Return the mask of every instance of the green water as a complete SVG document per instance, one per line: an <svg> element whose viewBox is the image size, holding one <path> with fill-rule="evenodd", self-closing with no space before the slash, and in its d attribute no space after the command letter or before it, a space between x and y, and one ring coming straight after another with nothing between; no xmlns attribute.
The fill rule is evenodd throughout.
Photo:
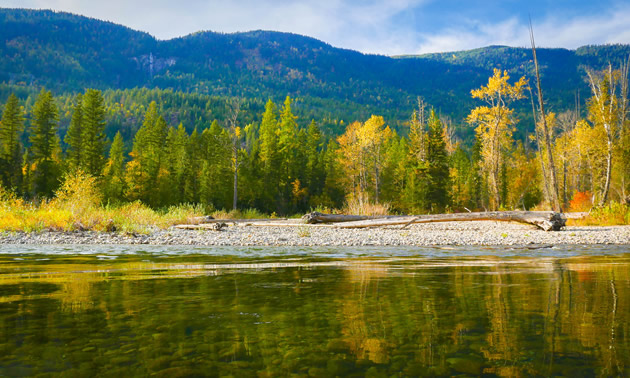
<svg viewBox="0 0 630 378"><path fill-rule="evenodd" d="M630 376L630 250L625 247L585 247L529 249L470 248L442 249L423 248L345 249L130 247L40 246L34 247L0 246L0 376L231 376L239 377L316 376L501 376Z"/></svg>

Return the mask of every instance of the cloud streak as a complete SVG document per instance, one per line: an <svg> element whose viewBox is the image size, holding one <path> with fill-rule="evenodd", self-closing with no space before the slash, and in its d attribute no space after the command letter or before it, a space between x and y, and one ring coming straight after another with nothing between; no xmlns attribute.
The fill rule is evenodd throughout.
<svg viewBox="0 0 630 378"><path fill-rule="evenodd" d="M574 49L587 44L630 43L630 6L615 7L602 14L570 18L566 19L550 16L538 22L534 21L533 26L538 47L558 47ZM428 53L463 50L491 45L529 46L528 25L524 22L520 22L515 18L510 18L499 22L482 23L443 30L433 34L419 34L418 39L418 46L414 52L418 53Z"/></svg>

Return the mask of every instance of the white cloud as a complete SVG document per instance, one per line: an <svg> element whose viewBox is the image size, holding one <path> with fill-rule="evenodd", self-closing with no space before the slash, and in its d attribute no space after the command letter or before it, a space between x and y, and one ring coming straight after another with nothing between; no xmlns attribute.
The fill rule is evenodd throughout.
<svg viewBox="0 0 630 378"><path fill-rule="evenodd" d="M522 17L515 16L493 21L492 11L485 15L470 10L482 6L473 2L461 2L461 8L452 10L454 1L443 7L439 0L199 0L117 0L99 1L77 0L0 0L0 6L56 9L107 20L148 32L161 39L167 39L202 30L233 32L259 29L291 32L315 37L332 45L366 52L392 55L463 50L497 44L526 47L529 43L527 28ZM537 20L534 16L534 30L540 47L560 47L575 48L582 45L600 43L630 43L630 5L623 4L615 6L602 6L602 13L571 17L542 16ZM468 19L465 14L479 14L485 19ZM434 14L428 14L426 9L433 9ZM417 23L416 14L422 21Z"/></svg>
<svg viewBox="0 0 630 378"><path fill-rule="evenodd" d="M630 43L630 6L616 7L602 14L585 16L568 19L549 17L539 22L532 22L538 47L561 47L573 49L588 44L623 43ZM529 46L528 26L515 18L511 18L501 22L491 23L482 23L472 22L456 28L447 29L431 34L422 34L418 36L418 47L414 49L414 53L428 53L464 50L493 45Z"/></svg>

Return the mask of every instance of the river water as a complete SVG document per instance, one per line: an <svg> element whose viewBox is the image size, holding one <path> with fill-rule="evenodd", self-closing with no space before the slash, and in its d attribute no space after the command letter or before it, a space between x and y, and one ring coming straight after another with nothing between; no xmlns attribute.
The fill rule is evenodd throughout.
<svg viewBox="0 0 630 378"><path fill-rule="evenodd" d="M367 376L374 377L411 376L496 375L630 376L630 246L569 246L536 248L474 247L438 248L229 248L126 246L0 246L0 376L192 376Z"/></svg>

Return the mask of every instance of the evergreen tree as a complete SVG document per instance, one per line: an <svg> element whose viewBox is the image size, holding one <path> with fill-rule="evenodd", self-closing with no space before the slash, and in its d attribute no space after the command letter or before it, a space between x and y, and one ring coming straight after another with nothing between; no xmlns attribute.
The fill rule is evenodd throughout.
<svg viewBox="0 0 630 378"><path fill-rule="evenodd" d="M76 97L76 101L74 106L70 123L63 141L68 145L66 153L66 162L69 170L75 170L81 167L82 161L81 156L83 124L83 96L79 93Z"/></svg>
<svg viewBox="0 0 630 378"><path fill-rule="evenodd" d="M88 89L83 97L82 106L82 124L80 157L81 161L80 167L87 173L95 177L101 176L105 162L104 156L106 143L105 128L105 113L104 100L100 91L92 89Z"/></svg>
<svg viewBox="0 0 630 378"><path fill-rule="evenodd" d="M287 95L281 113L277 133L277 144L279 159L279 178L278 182L280 193L278 209L281 213L287 213L294 212L297 199L293 197L302 197L304 194L300 181L304 168L304 158L301 146L305 145L300 142L300 133L296 121L297 117L292 112L291 106L292 102L291 98ZM306 140L305 133L301 137Z"/></svg>
<svg viewBox="0 0 630 378"><path fill-rule="evenodd" d="M168 204L177 204L185 201L185 190L186 176L189 171L189 165L188 156L186 152L188 145L188 135L181 122L177 129L170 127L166 139L166 167L169 179L167 184L169 197Z"/></svg>
<svg viewBox="0 0 630 378"><path fill-rule="evenodd" d="M462 208L474 209L477 207L474 201L473 194L470 190L471 186L470 183L473 178L472 163L468 153L460 146L458 146L450 159L451 183L451 198L454 209L464 209Z"/></svg>
<svg viewBox="0 0 630 378"><path fill-rule="evenodd" d="M410 122L408 150L408 168L406 176L405 185L402 196L402 202L407 209L412 212L423 212L427 210L428 206L427 192L429 183L428 171L429 167L427 156L426 105L422 99L418 99L418 110L414 110Z"/></svg>
<svg viewBox="0 0 630 378"><path fill-rule="evenodd" d="M323 188L324 182L323 158L322 154L323 140L321 132L314 120L312 120L308 128L307 141L305 145L306 164L305 171L305 184L311 195L315 195L320 194Z"/></svg>
<svg viewBox="0 0 630 378"><path fill-rule="evenodd" d="M162 171L163 167L164 152L163 151L168 126L163 118L158 114L156 102L152 102L146 112L143 123L135 136L132 151L130 155L132 159L127 165L126 174L126 181L127 189L126 197L132 200L140 200L152 206L161 206L163 193L159 190L164 187L161 181L165 179L165 172Z"/></svg>
<svg viewBox="0 0 630 378"><path fill-rule="evenodd" d="M476 209L487 209L488 199L489 192L488 194L487 180L485 179L482 164L482 142L477 138L472 150L471 165L472 163L471 172L471 178L469 181L469 191L471 194L471 199Z"/></svg>
<svg viewBox="0 0 630 378"><path fill-rule="evenodd" d="M202 167L202 171L200 195L203 204L211 204L217 208L226 208L231 207L232 192L231 147L230 139L227 133L215 120L209 129L204 130L202 136L204 140L205 152L205 157Z"/></svg>
<svg viewBox="0 0 630 378"><path fill-rule="evenodd" d="M58 109L54 102L51 92L42 89L33 107L32 114L32 120L30 140L31 144L31 151L33 159L33 190L35 195L38 195L50 197L59 184L60 172L58 163L55 158L60 149L59 144L59 139L57 135L58 121Z"/></svg>
<svg viewBox="0 0 630 378"><path fill-rule="evenodd" d="M384 168L382 175L382 193L381 200L392 205L396 209L403 210L407 210L407 206L404 202L404 191L406 184L408 165L408 147L406 138L399 137L395 132L386 147Z"/></svg>
<svg viewBox="0 0 630 378"><path fill-rule="evenodd" d="M427 144L427 154L428 166L429 186L427 192L427 198L432 210L436 210L442 213L449 203L449 170L448 157L444 135L444 127L433 109L430 114Z"/></svg>
<svg viewBox="0 0 630 378"><path fill-rule="evenodd" d="M185 201L189 203L199 203L200 180L203 161L203 143L201 134L195 128L188 139L188 145L186 149L187 159L189 163L189 173L188 171L185 177L184 194Z"/></svg>
<svg viewBox="0 0 630 378"><path fill-rule="evenodd" d="M324 162L325 178L324 186L322 194L313 204L315 206L321 205L331 208L339 208L343 206L344 200L344 193L342 176L343 176L344 169L341 165L338 156L340 151L340 147L335 141L331 139L326 146L323 158Z"/></svg>
<svg viewBox="0 0 630 378"><path fill-rule="evenodd" d="M276 105L270 100L268 100L263 114L260 128L259 151L259 157L261 165L262 186L260 196L260 203L263 210L271 211L275 211L275 205L279 195L279 181L280 157L278 151L278 125L276 113Z"/></svg>
<svg viewBox="0 0 630 378"><path fill-rule="evenodd" d="M22 159L23 147L20 139L24 129L24 120L18 98L12 93L8 99L4 109L0 123L0 184L7 188L13 188L15 192L20 193L22 188Z"/></svg>
<svg viewBox="0 0 630 378"><path fill-rule="evenodd" d="M124 176L124 144L122 136L120 132L117 132L115 136L110 149L109 158L106 163L104 170L104 195L106 200L117 202L122 201L124 198L125 185Z"/></svg>

